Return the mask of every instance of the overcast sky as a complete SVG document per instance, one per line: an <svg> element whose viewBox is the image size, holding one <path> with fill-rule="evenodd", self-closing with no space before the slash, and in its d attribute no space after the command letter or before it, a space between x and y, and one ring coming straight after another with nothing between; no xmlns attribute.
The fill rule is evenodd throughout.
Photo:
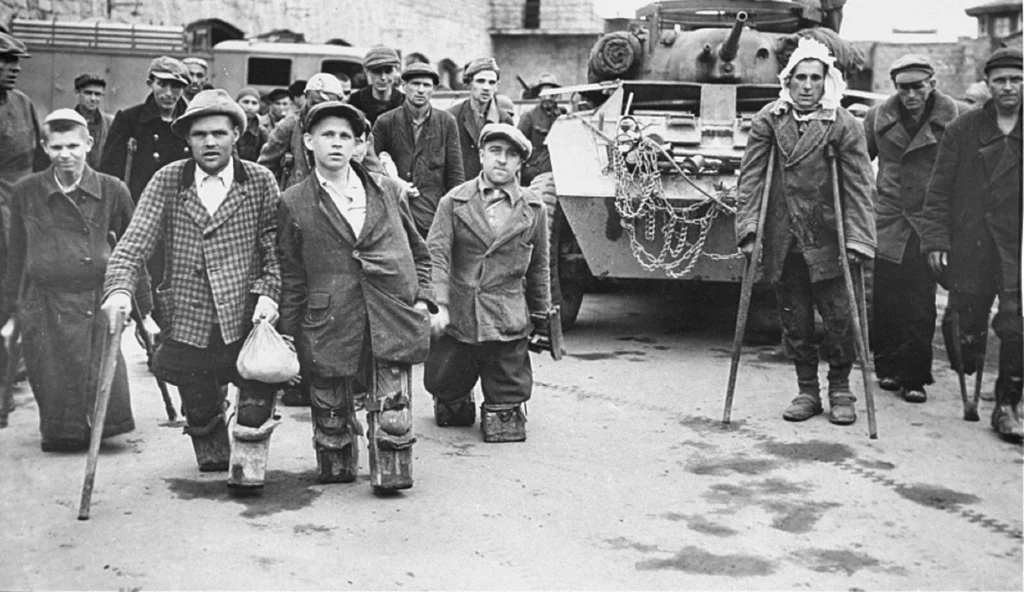
<svg viewBox="0 0 1024 592"><path fill-rule="evenodd" d="M892 29L938 29L938 38L922 39L927 41L944 40L954 40L959 36L975 37L977 28L977 20L964 14L964 9L985 3L989 0L849 0L844 10L843 37L852 40L893 40ZM603 17L618 16L633 16L636 8L650 3L649 0L594 0L598 14Z"/></svg>

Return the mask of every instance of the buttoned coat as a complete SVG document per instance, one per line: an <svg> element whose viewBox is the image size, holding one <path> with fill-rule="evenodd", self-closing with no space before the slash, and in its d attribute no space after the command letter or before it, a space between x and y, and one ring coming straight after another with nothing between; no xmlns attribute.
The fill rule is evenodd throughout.
<svg viewBox="0 0 1024 592"><path fill-rule="evenodd" d="M420 195L410 198L410 209L421 236L426 236L431 224L440 198L464 181L464 175L458 128L454 116L446 111L432 108L424 123L418 140L414 140L411 115L408 107L404 106L382 114L373 128L373 143L377 154L388 152L394 161L400 178L416 187Z"/></svg>
<svg viewBox="0 0 1024 592"><path fill-rule="evenodd" d="M513 200L511 213L500 229L492 229L486 218L479 176L459 186L441 200L427 242L431 258L433 283L438 305L448 306L451 321L447 333L461 342L510 341L527 337L533 329L529 313L546 313L551 307L547 211L542 199L527 188L520 188L520 198Z"/></svg>
<svg viewBox="0 0 1024 592"><path fill-rule="evenodd" d="M921 214L928 183L938 151L939 142L946 128L955 118L970 108L935 89L930 99L933 104L928 118L912 138L901 121L901 109L899 95L894 95L869 110L864 121L864 126L869 156L878 161L876 226L877 230L877 258L899 264L902 259L912 232L920 236Z"/></svg>
<svg viewBox="0 0 1024 592"><path fill-rule="evenodd" d="M770 153L774 147L776 154L763 241L762 278L771 282L779 282L785 258L794 242L806 262L812 283L838 277L842 272L840 258L850 249L869 259L874 256L876 241L874 205L874 188L863 127L848 111L839 107L834 121L815 119L807 121L803 134L799 134L798 125L787 104L779 100L764 107L754 118L741 166L737 199L736 236L738 245L756 233L759 208L762 200ZM825 155L828 145L834 146L837 157L846 244L844 249L839 244L830 167Z"/></svg>
<svg viewBox="0 0 1024 592"><path fill-rule="evenodd" d="M459 132L459 137L463 166L464 178L471 179L479 175L481 171L481 166L479 152L479 138L482 127L478 123L472 107L470 97L447 110L455 117ZM488 104L484 123L504 123L512 125L513 121L512 117L499 108L493 98Z"/></svg>
<svg viewBox="0 0 1024 592"><path fill-rule="evenodd" d="M231 343L247 336L257 296L264 295L278 302L281 284L280 267L276 253L276 227L279 190L270 172L255 163L233 158L234 181L224 200L212 216L200 200L195 185L195 160L189 159L172 163L159 171L146 187L130 225L109 261L104 288L105 297L116 290L132 291L137 275L161 237L166 243L166 272L157 293L169 338L200 348L207 347L213 324L218 322L224 343Z"/></svg>
<svg viewBox="0 0 1024 592"><path fill-rule="evenodd" d="M1020 273L1022 177L1022 121L1024 114L1019 113L1016 125L1008 135L998 128L994 103L990 100L980 109L966 113L949 125L942 139L925 200L921 233L922 252L945 251L949 253L945 280L950 290L989 295L1004 291L1020 291Z"/></svg>
<svg viewBox="0 0 1024 592"><path fill-rule="evenodd" d="M356 375L368 333L370 350L375 359L414 364L424 361L429 347L429 316L413 306L418 299L435 306L430 279L430 259L426 246L416 230L398 181L367 172L362 165L352 162L350 172L359 176L366 194L365 221L358 237L313 174L284 193L279 208L279 254L282 267L281 332L295 337L303 369L325 378Z"/></svg>
<svg viewBox="0 0 1024 592"><path fill-rule="evenodd" d="M170 122L162 120L159 108L152 94L142 103L117 112L109 128L98 167L99 171L124 180L128 187L133 200L137 203L151 178L163 166L190 156L186 140L174 134L171 129ZM130 179L124 179L129 139L134 137L138 147L133 156ZM172 114L175 118L185 111L187 104L180 98Z"/></svg>

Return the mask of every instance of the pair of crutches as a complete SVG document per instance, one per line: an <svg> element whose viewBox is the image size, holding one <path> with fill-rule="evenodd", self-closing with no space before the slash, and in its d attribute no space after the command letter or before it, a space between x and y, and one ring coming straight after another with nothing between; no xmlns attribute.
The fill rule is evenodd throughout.
<svg viewBox="0 0 1024 592"><path fill-rule="evenodd" d="M866 331L867 323L866 297L861 266L857 265L852 270L844 249L846 242L842 211L842 200L839 187L837 156L832 145L826 145L825 155L830 164L835 214L837 224L838 242L841 248L840 259L850 310L854 312L852 319L856 348L862 372L870 438L877 439L877 430L872 379L870 373L868 363L869 350ZM754 283L762 252L764 231L777 151L773 145L770 153L752 253L747 263L741 286L741 294L733 343L729 376L723 418L724 425L731 423L731 414L739 363Z"/></svg>

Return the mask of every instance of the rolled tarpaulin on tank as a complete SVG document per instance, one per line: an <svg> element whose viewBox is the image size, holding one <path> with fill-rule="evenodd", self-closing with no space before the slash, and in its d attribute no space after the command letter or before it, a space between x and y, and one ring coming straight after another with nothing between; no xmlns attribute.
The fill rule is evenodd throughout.
<svg viewBox="0 0 1024 592"><path fill-rule="evenodd" d="M592 48L589 59L590 81L594 82L619 78L628 78L635 69L641 59L643 49L639 39L631 33L623 31L618 31L604 35Z"/></svg>

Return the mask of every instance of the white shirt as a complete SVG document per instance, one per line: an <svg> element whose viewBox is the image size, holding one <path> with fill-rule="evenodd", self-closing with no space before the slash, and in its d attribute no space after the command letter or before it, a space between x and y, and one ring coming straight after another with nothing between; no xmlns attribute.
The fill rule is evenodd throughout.
<svg viewBox="0 0 1024 592"><path fill-rule="evenodd" d="M210 175L197 166L195 172L195 180L197 192L200 200L211 216L213 215L226 198L234 179L234 173L233 158L230 158L225 168L215 175Z"/></svg>
<svg viewBox="0 0 1024 592"><path fill-rule="evenodd" d="M364 224L366 212L366 194L362 183L357 174L353 173L350 167L348 171L347 183L343 188L326 179L316 170L315 174L318 182L331 198L336 207L351 227L356 237L360 235Z"/></svg>

